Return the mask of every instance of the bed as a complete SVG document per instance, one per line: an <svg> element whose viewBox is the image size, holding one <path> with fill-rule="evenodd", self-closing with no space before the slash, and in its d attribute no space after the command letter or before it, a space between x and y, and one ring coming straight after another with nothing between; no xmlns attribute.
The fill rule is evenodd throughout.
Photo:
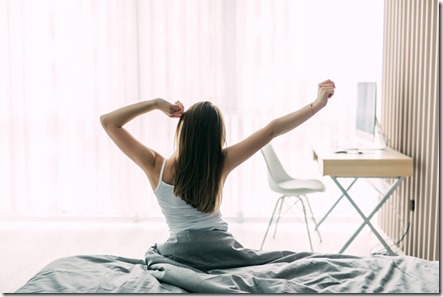
<svg viewBox="0 0 443 297"><path fill-rule="evenodd" d="M245 248L229 232L219 231L185 231L169 238L165 243L155 244L148 249L143 259L128 258L111 255L83 255L59 258L50 263L23 285L16 293L199 293L340 293L439 293L439 261L429 261L407 256L374 256L362 257L349 255L285 251L262 251Z"/></svg>

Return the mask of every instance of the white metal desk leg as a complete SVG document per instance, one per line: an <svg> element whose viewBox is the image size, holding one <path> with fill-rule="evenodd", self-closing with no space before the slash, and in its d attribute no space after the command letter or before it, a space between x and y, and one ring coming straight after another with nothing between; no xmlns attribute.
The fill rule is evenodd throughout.
<svg viewBox="0 0 443 297"><path fill-rule="evenodd" d="M392 194L399 186L405 178L406 177L398 177L396 182L394 182L374 209L370 214L365 221L358 229L355 233L355 235L352 240L356 238L354 237L362 230L366 223L367 225L371 227L371 228L373 232L385 248L390 255L396 255L385 241L378 232L372 225L370 221L372 218L385 203L390 197ZM341 253L349 246L350 242L344 246L340 252Z"/></svg>
<svg viewBox="0 0 443 297"><path fill-rule="evenodd" d="M396 255L387 244L375 228L370 222L370 220L375 214L379 209L387 200L404 179L404 177L399 177L397 181L391 187L380 201L376 207L367 218L360 209L341 185L338 181L336 177L331 177L340 189L357 211L360 215L363 218L364 222L357 230L352 236L345 244L339 253L343 253L360 232L366 224L368 225L376 236L386 249L391 255Z"/></svg>
<svg viewBox="0 0 443 297"><path fill-rule="evenodd" d="M379 240L390 253L393 253L385 242L384 240L370 222L369 220L360 209L358 206L344 189L338 181L336 177L331 177L343 193L345 196L353 206L355 210L359 213L359 215L363 218L364 222L356 231L351 237L345 244L339 252L341 255L353 241L361 231L365 225L368 225Z"/></svg>
<svg viewBox="0 0 443 297"><path fill-rule="evenodd" d="M316 230L318 230L318 228L329 215L336 206L341 200L344 196L344 194L342 194L334 204L324 216L316 225L315 231ZM354 178L354 179L348 187L347 186L346 192L350 190L350 189L358 179L359 178Z"/></svg>

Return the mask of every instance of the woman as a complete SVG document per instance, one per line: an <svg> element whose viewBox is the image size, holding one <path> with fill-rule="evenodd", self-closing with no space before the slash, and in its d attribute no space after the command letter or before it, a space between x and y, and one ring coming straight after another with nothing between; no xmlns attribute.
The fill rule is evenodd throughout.
<svg viewBox="0 0 443 297"><path fill-rule="evenodd" d="M157 99L141 102L127 106L101 116L101 123L108 134L118 147L145 172L168 224L172 237L190 230L212 230L227 231L227 224L222 220L220 212L223 185L230 172L254 154L274 138L280 135L290 131L310 118L326 105L328 100L334 93L335 85L330 79L318 84L318 91L317 98L310 104L296 111L274 120L245 139L234 145L224 148L225 138L225 129L221 113L217 107L208 102L196 103L186 111L183 105L179 102L172 104L163 99ZM123 126L132 119L155 109L159 109L169 117L180 118L176 131L176 151L168 158L137 141Z"/></svg>

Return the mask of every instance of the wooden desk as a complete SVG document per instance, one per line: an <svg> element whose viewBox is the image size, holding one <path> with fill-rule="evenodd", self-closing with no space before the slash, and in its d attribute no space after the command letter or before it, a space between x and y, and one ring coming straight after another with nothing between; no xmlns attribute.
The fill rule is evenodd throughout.
<svg viewBox="0 0 443 297"><path fill-rule="evenodd" d="M335 153L332 149L327 147L315 146L313 149L314 159L318 161L321 173L325 176L350 177L387 177L412 176L413 170L413 163L411 158L395 150L388 148L382 150L366 151L361 154L355 152L349 153Z"/></svg>
<svg viewBox="0 0 443 297"><path fill-rule="evenodd" d="M371 223L370 220L390 197L405 178L413 175L413 159L395 150L388 148L381 150L365 151L361 153L354 151L347 153L336 153L330 146L316 145L313 148L314 159L318 161L322 175L331 177L342 193L340 197L326 214L319 222L316 227L318 228L343 197L346 197L363 219L364 223L360 226L342 248L338 253L343 253L360 232L366 224L368 225L379 240L391 255L396 255ZM384 190L379 192L384 196L379 201L377 205L371 213L367 216L363 213L357 204L350 196L348 192L359 178L392 178L393 182L390 184L383 182ZM354 179L350 185L345 189L338 178L350 177Z"/></svg>

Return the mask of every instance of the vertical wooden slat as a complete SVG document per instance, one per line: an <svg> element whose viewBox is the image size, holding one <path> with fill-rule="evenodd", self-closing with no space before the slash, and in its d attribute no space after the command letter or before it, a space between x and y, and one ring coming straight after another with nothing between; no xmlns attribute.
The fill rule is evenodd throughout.
<svg viewBox="0 0 443 297"><path fill-rule="evenodd" d="M432 153L433 158L431 161L432 167L431 176L438 176L439 166L439 149L438 145L439 129L439 119L438 117L440 109L439 102L438 82L439 78L439 46L440 48L439 39L439 26L433 26L433 33L432 40L435 42L432 46L433 54L432 53L433 58L431 61L433 77L432 82L430 87L431 91L431 98L435 98L437 99L432 101L432 122L435 123L432 127L432 133L430 136L432 140L432 147L434 151ZM433 240L430 258L436 256L439 252L439 240L433 236L434 232L439 229L440 223L437 213L433 210L438 209L438 200L433 199L431 205L431 219L430 224L433 224L429 235ZM439 17L439 3L433 1L433 9L432 13L433 19L433 24L440 24ZM431 197L440 197L438 192L439 186L438 182L432 185ZM438 177L436 180L439 181Z"/></svg>
<svg viewBox="0 0 443 297"><path fill-rule="evenodd" d="M424 112L423 112L425 119L430 117L430 97L430 91L429 87L431 79L431 67L430 63L432 51L432 32L431 23L432 19L431 8L431 1L426 1L424 4L425 14L427 16L425 19L425 45L426 47L424 61L424 99ZM429 177L431 173L431 158L432 150L431 145L432 141L427 141L423 141L423 159L425 166L425 175L422 176L422 182L424 193L424 197L429 197L432 184L432 181ZM428 228L422 228L421 231L423 240L421 248L423 258L428 258L429 256L430 239L427 235ZM430 209L430 199L423 199L422 218L422 226L427 226ZM423 136L424 140L428 139L430 140L430 121L428 120L424 122Z"/></svg>
<svg viewBox="0 0 443 297"><path fill-rule="evenodd" d="M407 90L408 82L408 56L409 52L408 41L409 41L408 34L407 7L410 3L407 1L402 1L403 6L400 11L402 15L401 20L401 26L402 30L401 37L402 37L401 44L401 62L402 68L400 73L402 82L400 98L402 106L401 111L401 116L402 129L398 136L399 136L399 149L405 152L406 141L408 137L407 115L408 101L404 99L408 98L408 88ZM406 197L406 184L403 184L399 189L399 195L395 196L397 203L395 211L400 212L402 218L397 218L396 222L396 226L394 234L396 239L400 239L405 228L405 216L409 213L404 211L407 201L401 197Z"/></svg>
<svg viewBox="0 0 443 297"><path fill-rule="evenodd" d="M428 119L432 118L432 112L431 108L432 104L432 96L431 83L433 79L432 63L433 47L435 41L432 40L434 28L432 26L433 19L432 16L432 1L429 1L427 8L427 34L428 36L427 43L429 47L427 59L427 76L428 78L425 87L429 100L427 100L427 110L426 114ZM425 152L427 168L426 169L426 173L428 177L432 174L433 149L432 144L432 126L436 125L427 119L426 137L430 140L426 142L426 152ZM431 216L431 199L426 199L426 210L423 222L424 225L429 227L424 230L424 236L429 243L424 248L424 257L429 258L431 254L431 248L432 240L429 236L429 229L431 229L429 225L429 219ZM425 186L426 190L426 197L431 197L433 183L431 178L425 178L426 184Z"/></svg>
<svg viewBox="0 0 443 297"><path fill-rule="evenodd" d="M431 24L438 23L438 3L431 1L429 23L430 21L430 59L429 63L430 69L430 76L428 88L430 91L430 98L437 98L438 95L437 90L438 71L437 66L438 60L437 56L438 38L437 32L439 26L435 27ZM438 123L435 111L439 110L438 100L432 100L429 105L429 116L432 121L428 121L429 125L429 137L431 141L428 151L429 176L434 176L436 175L438 164L436 161L436 154L438 157L438 152L434 152L437 141L438 133L434 133L438 130ZM428 219L426 225L430 227L427 231L427 236L431 241L428 247L428 258L434 257L437 243L433 235L439 223L434 211L432 211L436 206L436 202L433 198L429 203ZM437 184L430 182L429 187L429 197L438 197L436 192Z"/></svg>
<svg viewBox="0 0 443 297"><path fill-rule="evenodd" d="M397 13L397 22L398 26L397 35L397 49L396 72L395 76L396 80L395 85L397 92L395 96L396 101L395 102L397 116L396 117L396 122L400 124L395 127L395 147L401 150L402 148L402 138L404 127L402 124L404 112L403 107L403 97L404 90L400 87L404 84L403 80L404 54L403 36L404 32L404 24L405 18L402 12L405 1L398 0ZM394 238L398 238L397 229L399 221L397 215L391 215L391 232L394 236ZM394 211L398 212L398 203L400 195L395 195L393 198L396 203L393 205ZM401 191L404 185L402 184L398 190L398 194L401 194Z"/></svg>
<svg viewBox="0 0 443 297"><path fill-rule="evenodd" d="M423 58L426 53L426 49L424 45L425 34L423 33L424 27L424 5L425 1L420 1L420 9L419 13L420 17L420 37L419 41L420 47L420 55L419 53L420 61L418 87L419 93L417 99L419 103L417 107L417 127L419 132L417 135L417 149L416 154L419 161L419 173L417 177L418 181L418 187L422 192L424 189L423 179L424 175L423 152L423 116L424 108L423 100L426 100L423 96L424 72L426 66L423 62ZM417 204L415 225L416 235L416 239L414 243L414 252L418 257L422 257L420 247L423 240L422 235L424 233L419 231L423 229L422 222L422 214L424 203L422 194L416 198L418 198Z"/></svg>
<svg viewBox="0 0 443 297"><path fill-rule="evenodd" d="M392 94L392 108L391 129L392 146L397 148L397 133L394 132L395 125L392 124L399 121L397 119L398 111L398 100L399 96L397 91L399 87L398 74L398 68L400 64L398 59L399 57L399 39L398 41L399 33L398 35L399 29L399 17L400 13L399 8L400 0L395 0L394 26L393 43L393 57L392 61L393 73L393 77L391 78L393 91Z"/></svg>
<svg viewBox="0 0 443 297"><path fill-rule="evenodd" d="M400 53L399 56L399 72L397 76L399 80L397 86L402 86L406 85L405 78L406 56L405 52L406 44L405 45L406 39L405 37L406 33L406 17L405 13L400 13L399 20L400 27L399 38ZM398 143L397 146L400 150L404 151L403 139L405 135L404 134L406 130L405 119L405 111L406 105L404 100L406 91L405 88L398 87L398 92L397 111L399 115L399 119L398 122L400 126L397 132L397 139ZM394 196L396 202L394 206L396 211L400 213L402 197L406 197L404 195L404 184L402 184L398 190L398 195ZM399 220L398 216L393 216L394 222L393 221L392 231L395 237L395 238L399 238L400 231L402 222ZM403 12L407 9L405 7L407 1L400 1L399 12Z"/></svg>
<svg viewBox="0 0 443 297"><path fill-rule="evenodd" d="M408 13L407 15L409 31L407 43L410 46L407 46L409 52L407 53L408 57L408 72L409 76L408 81L408 88L409 92L405 99L408 101L407 116L408 119L407 124L408 125L406 139L405 152L408 156L412 155L412 137L411 137L413 128L412 121L412 113L414 105L413 95L415 91L415 85L413 82L415 78L415 66L417 47L417 43L413 44L413 40L415 40L416 26L416 21L415 14L411 13L414 11L414 4L407 0L407 7ZM410 205L412 197L406 193L413 193L413 183L407 179L405 188L406 194L407 199L403 199L405 203L403 209L403 214L409 225L410 223ZM406 237L402 246L404 250L410 237Z"/></svg>
<svg viewBox="0 0 443 297"><path fill-rule="evenodd" d="M413 195L414 197L415 192L419 185L419 179L421 167L418 146L419 139L417 138L419 127L419 118L418 120L419 112L419 106L418 102L420 97L420 81L421 77L420 68L420 59L422 54L420 41L421 21L420 6L420 2L415 1L417 5L416 10L417 17L416 30L416 43L420 46L418 46L416 55L417 55L415 70L417 74L414 83L416 87L414 98L414 112L413 116L414 126L414 130L412 136L415 141L413 141L413 148L412 152L414 155L414 167L415 172L413 178ZM412 215L411 229L410 248L410 253L417 254L417 250L416 245L418 239L416 232L418 224L417 218L418 218L417 214L421 202L418 196L413 198L416 206L414 212Z"/></svg>
<svg viewBox="0 0 443 297"><path fill-rule="evenodd" d="M379 221L382 228L390 237L396 240L402 237L405 225L395 213L399 211L401 220L410 219L409 232L400 246L406 254L432 260L439 260L439 166L439 129L438 125L439 119L438 85L439 75L438 68L439 58L437 49L439 45L439 8L437 0L414 0L410 1L394 0L385 0L382 96L382 126L391 147L411 156L414 160L414 175L406 180L380 214ZM410 210L410 200L415 200L415 210Z"/></svg>
<svg viewBox="0 0 443 297"><path fill-rule="evenodd" d="M411 135L411 156L416 150L416 142L412 141L416 137L417 131L417 123L416 118L417 109L418 87L418 72L419 44L418 40L419 36L419 14L417 13L419 5L419 1L414 1L413 12L415 22L414 23L414 36L413 40L415 49L413 70L414 76L412 83L413 89L412 99L413 101L411 119L412 126ZM413 242L415 242L414 236L416 223L415 221L415 217L412 212L410 221L411 225L407 243L406 251L410 252L413 248ZM413 179L409 181L411 185L411 193L414 193L415 189L417 188L416 179ZM415 171L416 173L419 167L417 165L419 160L414 158L414 165ZM413 194L409 200L416 202Z"/></svg>
<svg viewBox="0 0 443 297"><path fill-rule="evenodd" d="M435 74L434 85L435 85L433 98L438 98L434 101L434 122L439 123L440 102L438 99L440 96L440 87L439 83L440 79L439 74L440 76L438 65L440 65L439 56L440 52L436 50L434 55L436 62L434 66L434 76ZM433 213L434 215L434 223L435 229L433 237L435 242L434 246L434 250L433 259L439 260L440 250L439 229L440 225L439 210L440 208L439 203L439 199L434 199L435 205ZM434 165L434 172L433 176L436 176L436 180L439 181L440 180L439 175L439 155L440 157L439 150L440 152L439 143L439 138L440 133L439 128L440 126L436 123L433 138L435 151L434 152L435 159L433 163ZM440 8L440 4L436 2L434 4L434 14L435 18L434 23L440 24L440 19L441 15ZM434 37L436 41L435 48L440 48L440 26L436 26ZM440 197L440 188L438 182L434 184L435 193L432 197Z"/></svg>

